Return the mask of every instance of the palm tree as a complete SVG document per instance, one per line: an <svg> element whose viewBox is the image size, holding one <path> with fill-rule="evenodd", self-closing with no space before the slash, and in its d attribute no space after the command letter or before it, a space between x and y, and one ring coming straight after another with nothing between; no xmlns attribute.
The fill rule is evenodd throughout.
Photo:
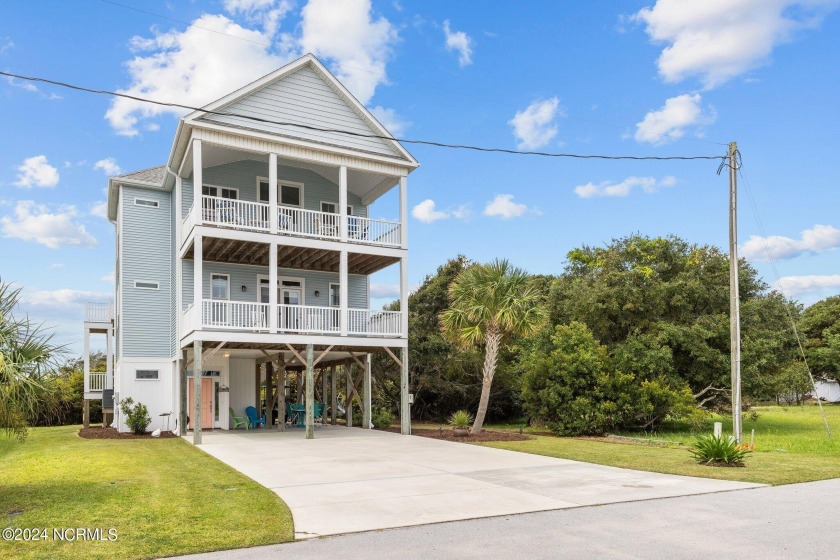
<svg viewBox="0 0 840 560"><path fill-rule="evenodd" d="M0 428L8 435L13 435L22 440L26 437L29 420L50 400L43 397L52 389L46 382L46 377L55 364L55 359L63 353L63 348L51 342L52 335L45 333L40 325L33 325L28 318L16 319L12 314L20 299L20 289L14 289L8 284L0 281Z"/></svg>
<svg viewBox="0 0 840 560"><path fill-rule="evenodd" d="M545 320L545 313L539 293L524 270L511 266L508 260L497 260L485 265L475 264L462 271L448 288L450 307L439 316L444 334L462 347L470 347L484 342L485 352L481 397L472 430L473 434L481 432L486 413L499 350L505 339L510 336L527 336L537 331Z"/></svg>

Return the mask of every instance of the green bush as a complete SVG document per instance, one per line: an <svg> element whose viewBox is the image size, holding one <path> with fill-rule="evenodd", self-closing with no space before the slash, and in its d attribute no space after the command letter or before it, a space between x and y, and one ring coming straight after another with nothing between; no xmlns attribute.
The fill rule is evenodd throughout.
<svg viewBox="0 0 840 560"><path fill-rule="evenodd" d="M151 422L147 407L143 404L138 402L135 406L133 398L129 397L122 400L119 404L121 412L125 415L125 424L131 429L133 433L141 435L145 433L148 426Z"/></svg>
<svg viewBox="0 0 840 560"><path fill-rule="evenodd" d="M736 443L735 438L731 436L723 436L705 435L703 436L698 436L690 451L690 452L698 462L711 465L718 464L723 464L731 466L742 466L749 451Z"/></svg>
<svg viewBox="0 0 840 560"><path fill-rule="evenodd" d="M448 420L449 425L454 428L460 428L465 429L469 428L473 421L473 417L468 411L464 410L458 410L451 415Z"/></svg>
<svg viewBox="0 0 840 560"><path fill-rule="evenodd" d="M394 419L394 416L391 411L385 408L378 408L373 411L371 420L375 428L386 430L390 427Z"/></svg>

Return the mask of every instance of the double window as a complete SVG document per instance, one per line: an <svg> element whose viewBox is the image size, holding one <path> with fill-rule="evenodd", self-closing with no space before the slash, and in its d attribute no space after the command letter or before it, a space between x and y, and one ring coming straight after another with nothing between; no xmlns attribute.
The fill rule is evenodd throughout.
<svg viewBox="0 0 840 560"><path fill-rule="evenodd" d="M202 194L205 196L217 197L234 200L238 200L238 190L234 188L230 188L207 185L202 185Z"/></svg>
<svg viewBox="0 0 840 560"><path fill-rule="evenodd" d="M283 181L278 181L278 203L282 205L303 208L303 184ZM269 181L264 178L258 178L258 201L268 203L270 198Z"/></svg>
<svg viewBox="0 0 840 560"><path fill-rule="evenodd" d="M340 284L334 283L329 283L329 305L332 307L340 307Z"/></svg>

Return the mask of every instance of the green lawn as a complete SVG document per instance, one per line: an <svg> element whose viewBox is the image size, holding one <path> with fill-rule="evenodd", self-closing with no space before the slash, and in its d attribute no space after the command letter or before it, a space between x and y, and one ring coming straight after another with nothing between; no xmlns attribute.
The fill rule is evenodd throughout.
<svg viewBox="0 0 840 560"><path fill-rule="evenodd" d="M77 437L78 426L33 429L27 441L23 444L0 435L0 510L5 519L3 527L48 528L50 539L45 542L10 542L0 539L0 558L41 558L128 559L156 557L276 543L293 540L293 526L290 511L274 493L180 439L142 440L88 440ZM52 539L52 528L116 528L118 539L114 542L57 542Z"/></svg>
<svg viewBox="0 0 840 560"><path fill-rule="evenodd" d="M695 438L689 431L673 429L642 436L650 439L680 442L684 445L663 446L617 443L599 440L537 436L535 440L520 442L496 442L484 444L493 447L607 465L657 472L779 485L840 477L840 406L826 406L829 424L835 432L833 440L828 438L817 406L783 407L754 407L758 420L749 419L749 413L744 423L745 441L749 441L751 430L755 429L755 451L748 456L746 468L710 467L698 464L691 458L686 448ZM724 421L724 430L730 429L731 420L719 417L710 419L706 432L711 433L713 421ZM499 425L488 427L499 429L518 429L518 425ZM623 434L638 437L641 434Z"/></svg>

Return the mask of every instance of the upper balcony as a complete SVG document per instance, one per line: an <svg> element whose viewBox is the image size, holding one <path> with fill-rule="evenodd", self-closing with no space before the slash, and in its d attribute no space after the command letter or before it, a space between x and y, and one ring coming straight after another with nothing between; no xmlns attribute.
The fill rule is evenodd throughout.
<svg viewBox="0 0 840 560"><path fill-rule="evenodd" d="M337 241L341 241L342 225L346 224L346 240L351 243L398 248L402 246L402 227L399 222L355 216L343 216L333 213L283 206L277 206L276 211L277 218L276 233L282 235ZM196 213L195 206L191 207L183 221L184 242L188 233L199 220L205 225L267 233L272 233L271 204L203 195L201 199L200 213Z"/></svg>
<svg viewBox="0 0 840 560"><path fill-rule="evenodd" d="M96 302L87 302L85 305L85 312L84 321L87 323L104 323L110 325L114 319L114 307L112 302L106 302L102 303Z"/></svg>

